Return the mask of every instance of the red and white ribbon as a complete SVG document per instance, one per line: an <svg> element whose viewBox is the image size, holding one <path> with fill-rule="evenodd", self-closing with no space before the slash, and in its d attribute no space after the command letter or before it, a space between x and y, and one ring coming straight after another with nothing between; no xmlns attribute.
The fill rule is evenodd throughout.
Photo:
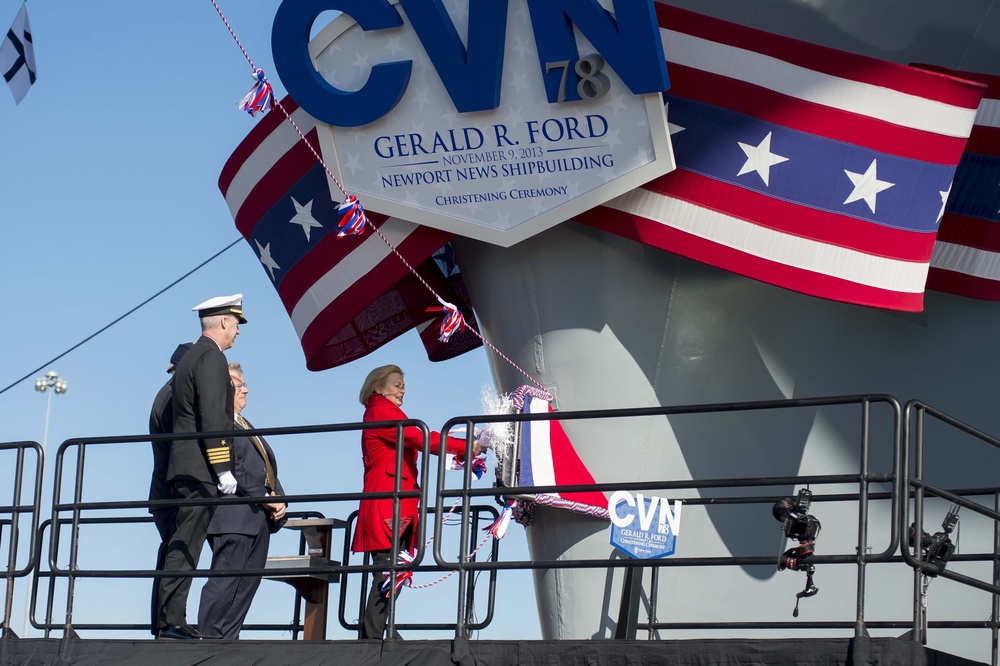
<svg viewBox="0 0 1000 666"><path fill-rule="evenodd" d="M259 112L265 112L275 107L275 98L272 86L266 77L262 69L256 69L253 74L257 82L250 91L238 104L240 108L248 113L253 117Z"/></svg>

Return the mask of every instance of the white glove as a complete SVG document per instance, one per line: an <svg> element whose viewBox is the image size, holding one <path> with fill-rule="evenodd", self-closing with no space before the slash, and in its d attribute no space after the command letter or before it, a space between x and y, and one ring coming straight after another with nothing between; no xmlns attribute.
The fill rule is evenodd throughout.
<svg viewBox="0 0 1000 666"><path fill-rule="evenodd" d="M232 495L236 492L237 486L237 481L231 471L226 471L219 475L218 489L225 495Z"/></svg>

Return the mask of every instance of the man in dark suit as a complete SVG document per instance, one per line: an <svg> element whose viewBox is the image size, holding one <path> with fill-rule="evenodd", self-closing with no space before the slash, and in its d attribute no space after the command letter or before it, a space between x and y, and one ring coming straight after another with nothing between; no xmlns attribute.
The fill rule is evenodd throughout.
<svg viewBox="0 0 1000 666"><path fill-rule="evenodd" d="M183 343L178 346L171 356L167 370L171 377L160 389L154 399L149 418L149 434L154 435L172 433L173 410L172 401L172 376L179 360L194 343ZM153 469L150 482L149 497L151 501L171 499L170 488L166 480L169 455L169 441L156 441L152 443L153 461ZM175 510L171 508L149 508L154 524L161 538L161 542L157 553L156 570L163 570L168 542L173 531ZM154 578L152 589L151 612L151 631L154 636L159 634L158 617L159 604L158 600L159 580Z"/></svg>
<svg viewBox="0 0 1000 666"><path fill-rule="evenodd" d="M231 348L241 325L247 323L242 311L242 294L210 299L194 307L201 320L202 335L184 355L176 366L173 381L173 434L184 434L233 430L233 410L234 388L229 376L226 358L223 352ZM166 477L173 500L210 500L221 494L232 495L237 486L233 468L231 442L225 437L177 438L170 443ZM213 506L179 506L175 513L173 532L168 541L164 565L164 571L191 571L197 567L213 511ZM160 578L157 622L159 638L184 639L200 639L202 635L186 621L186 604L192 578Z"/></svg>
<svg viewBox="0 0 1000 666"><path fill-rule="evenodd" d="M284 525L286 504L276 501L270 503L246 505L232 504L217 507L208 528L209 540L213 553L212 570L261 569L265 567L270 535ZM239 577L210 577L202 589L198 629L205 638L237 639L261 579L260 575ZM233 444L237 495L260 498L285 494L277 477L277 465L273 451L262 436L235 436ZM237 429L253 429L242 415L249 391L239 363L229 363L229 371L235 390L233 405Z"/></svg>

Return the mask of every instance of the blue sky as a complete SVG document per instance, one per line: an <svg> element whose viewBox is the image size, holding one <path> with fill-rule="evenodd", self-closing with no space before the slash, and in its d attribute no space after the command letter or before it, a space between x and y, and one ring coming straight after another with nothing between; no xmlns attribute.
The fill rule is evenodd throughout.
<svg viewBox="0 0 1000 666"><path fill-rule="evenodd" d="M6 273L0 291L0 390L30 376L0 394L0 442L43 439L46 397L34 390L34 378L54 369L68 382L68 392L52 398L45 488L50 488L57 445L69 438L145 433L151 400L166 378L166 363L176 344L197 338L199 325L190 308L210 296L243 293L247 323L228 357L243 364L251 390L245 415L259 427L360 421L362 409L356 398L365 374L378 364L397 363L405 370L408 391L404 410L437 430L451 416L481 413L483 388L492 385L486 354L480 350L443 364L428 363L415 333L407 334L372 355L341 368L316 373L308 371L293 327L254 252L243 241L150 303L56 362L47 363L184 275L239 237L216 183L230 153L257 122L235 106L252 85L251 69L209 0L170 4L103 0L85 3L30 2L28 9L39 78L19 106L7 90L0 90L0 216L5 242L0 253ZM284 486L290 494L361 490L361 467L358 435L272 438ZM147 444L88 450L85 499L145 499L151 460ZM148 582L99 580L80 583L73 615L76 621L144 622L148 614ZM81 567L151 567L157 544L152 524L85 534L81 539ZM255 64L266 71L279 97L285 94L271 62L270 27L279 0L220 1L220 6ZM526 573L501 573L498 618L481 638L540 638ZM436 621L453 621L454 586L446 583L429 590L406 591L400 603L401 622L434 612ZM290 618L291 587L265 580L248 621L281 622ZM527 559L523 528L514 525L500 546L503 559ZM0 0L0 24L7 29L21 5L20 0ZM293 554L298 537L285 534L272 543L272 554ZM25 598L17 592L12 626L20 634ZM10 501L10 480L0 473L0 504ZM328 515L345 517L355 506L319 507ZM329 637L350 638L333 620ZM189 599L189 617L196 616L197 589ZM0 470L13 458L0 456Z"/></svg>

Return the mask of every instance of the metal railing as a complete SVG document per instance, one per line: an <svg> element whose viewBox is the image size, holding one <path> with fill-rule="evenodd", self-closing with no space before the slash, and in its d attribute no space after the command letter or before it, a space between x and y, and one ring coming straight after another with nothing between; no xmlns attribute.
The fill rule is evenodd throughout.
<svg viewBox="0 0 1000 666"><path fill-rule="evenodd" d="M38 442L23 441L8 443L0 443L0 453L12 451L15 458L14 466L0 469L0 476L8 476L12 491L9 504L0 506L0 553L6 545L7 556L5 596L3 619L0 629L0 638L14 635L10 626L12 614L15 579L29 576L36 567L35 557L40 515L44 454ZM26 458L29 451L34 453L34 477L31 491L31 504L23 504L22 494L24 489ZM30 529L27 534L28 544L28 557L23 567L18 567L19 542L21 538L22 523L25 516L30 517Z"/></svg>
<svg viewBox="0 0 1000 666"><path fill-rule="evenodd" d="M811 561L816 564L850 564L857 567L856 615L851 622L808 623L809 628L834 628L853 627L856 636L864 636L866 623L864 613L865 568L869 563L890 561L899 547L898 515L900 510L901 410L898 401L886 394L826 398L643 408L494 416L456 417L445 423L444 430L463 425L470 430L477 425L512 422L519 424L537 421L564 421L716 414L767 410L780 411L849 405L859 407L860 470L853 474L687 480L664 480L645 482L609 482L576 486L537 486L509 489L510 494L525 495L595 491L669 491L809 485L857 484L859 489L855 495L815 495L814 501L858 501L858 539L856 551L851 553L812 556ZM675 557L654 560L632 559L602 559L546 561L464 562L447 560L436 547L433 556L440 567L458 569L462 576L481 570L517 569L599 568L650 569L654 572L663 567L699 567L775 565L775 556ZM890 453L891 468L878 472L870 470L871 424L871 405L879 403L889 406L892 437L882 443ZM881 553L867 553L869 502L873 499L890 501L892 517L888 546ZM655 619L656 592L655 585L650 598L652 609L650 620L644 625L651 633L657 629L780 628L805 628L804 623L748 622L661 623ZM443 474L438 474L437 503L438 510L449 497L473 498L497 495L494 489L470 489L467 469L463 489L446 488ZM740 497L684 499L684 503L693 505L748 504L772 504L783 496L756 495ZM892 492L872 495L868 487L874 483L891 484ZM466 552L469 536L463 520L460 552ZM635 636L633 626L627 633L629 638ZM443 469L444 461L440 461L439 472ZM907 626L901 622L891 626Z"/></svg>
<svg viewBox="0 0 1000 666"><path fill-rule="evenodd" d="M32 586L30 621L33 626L47 633L61 628L65 636L75 635L75 630L148 629L148 624L93 623L75 624L73 618L77 580L91 578L187 578L225 576L291 576L302 573L300 568L269 567L264 569L165 571L146 569L85 569L80 567L80 534L84 526L151 522L147 517L84 517L91 513L192 506L267 503L271 498L221 497L209 500L169 500L83 501L87 453L100 447L118 445L149 445L149 441L165 441L187 437L231 437L240 435L277 436L353 432L376 428L394 429L397 434L397 467L402 465L404 427L416 427L421 430L423 441L423 461L417 477L421 490L407 491L401 489L401 477L397 475L395 490L375 493L352 492L286 495L283 499L291 506L308 503L349 503L354 507L360 499L392 499L394 503L394 525L398 525L400 499L419 499L418 544L412 564L391 564L392 571L427 570L423 565L428 509L427 495L430 447L430 433L425 423L414 420L405 421L339 424L202 433L69 439L60 446L56 458L51 518L44 523L49 532L47 569L39 576L49 581L45 622L38 622L35 617L37 585ZM367 575L384 569L366 561L361 564L346 564L349 553L345 539L345 562L310 567L310 573L318 575ZM61 623L53 622L55 581L66 579L65 618ZM67 459L75 453L75 464L70 472L74 478L69 502L63 499L62 491ZM295 621L290 625L247 625L246 629L289 630L295 635L303 627ZM66 566L58 565L63 531L69 529L69 560ZM422 623L401 625L417 629L454 628L452 623ZM478 521L483 514L497 515L493 507L480 507L473 518ZM346 622L343 607L340 614L341 625L357 630L358 625ZM390 605L394 604L395 590L390 595ZM393 562L397 559L398 551L394 551ZM390 614L390 632L394 620ZM493 603L492 590L488 602ZM495 545L492 556L497 557Z"/></svg>
<svg viewBox="0 0 1000 666"><path fill-rule="evenodd" d="M619 622L626 638L645 628L650 638L665 630L851 629L857 638L876 628L910 628L913 640L926 644L928 628L988 628L993 636L993 664L997 663L1000 593L1000 488L947 488L927 482L924 468L926 419L930 417L998 450L1000 441L914 400L907 404L905 412L891 395L865 395L826 398L533 414L459 416L444 423L443 432L465 425L467 448L471 451L474 429L496 423L561 422L632 418L710 416L724 413L773 412L776 418L792 409L848 408L857 429L857 469L850 473L619 482L607 481L594 485L473 488L471 465L464 470L460 488L446 479L444 457L438 459L434 497L430 496L429 428L420 421L336 424L304 427L257 429L250 432L263 436L358 432L368 428L395 428L399 442L406 426L417 426L423 434L423 451L418 472L420 491L401 491L399 477L394 492L372 493L353 492L287 495L289 506L318 503L355 508L360 499L395 499L394 526L399 525L399 499L419 499L418 548L412 563L392 565L392 571L457 572L456 621L396 625L391 613L389 628L452 630L458 638L488 626L493 617L497 574L502 570L584 568L650 570L649 618L640 624L636 616L635 586L626 585ZM778 487L855 485L853 492L816 492L813 502L857 503L857 538L853 551L811 555L812 564L854 567L855 599L853 617L819 622L731 622L724 618L709 622L663 622L656 619L660 569L681 568L775 566L774 555L675 557L652 560L628 559L499 560L498 542L494 539L488 559L477 559L472 537L483 522L499 515L493 506L474 504L482 497L499 504L503 497L529 498L533 495L590 491L654 491L685 494L683 501L691 506L766 505L782 499ZM49 582L45 621L34 622L37 580L31 591L31 624L46 631L62 629L64 637L74 635L73 611L76 580L87 578L135 578L292 575L299 569L163 572L148 569L110 570L80 568L80 530L94 524L149 522L150 518L91 514L186 505L266 502L265 498L220 498L209 501L83 501L86 453L107 445L142 445L178 436L140 436L76 439L63 442L56 459L51 519L38 526L41 485L41 451L35 443L0 444L0 448L18 448L15 498L20 494L24 451L37 450L35 506L0 506L0 545L11 552L7 575L7 603L3 628L8 628L14 579L24 576L38 564L34 556L19 570L14 561L17 516L34 514L30 553L40 552L48 529L48 569L37 576ZM927 559L926 550L907 536L912 514L916 534L922 534L925 498L941 498L996 523L992 553L951 555L951 561L991 561L993 568L992 580L979 580ZM873 621L866 617L866 568L873 563L904 563L915 571L912 618ZM926 609L926 578L940 577L992 594L993 611L989 620L928 621ZM344 537L343 562L315 569L315 573L361 577L361 598L356 609L360 616L369 576L382 569L369 563L350 564L349 539ZM872 502L887 503L890 517L883 551L868 552L873 539L869 519ZM487 618L473 622L474 573L490 571ZM460 514L457 558L447 556L441 544L445 516ZM66 579L65 619L60 623L53 618L55 580ZM338 621L347 630L359 629L346 615L355 610L342 583ZM291 625L264 625L248 628L300 630L297 602ZM424 563L429 515L433 526L432 562ZM74 476L70 500L62 499L64 476ZM69 549L67 566L58 566L64 537ZM246 431L202 433L201 437L243 435ZM879 406L878 436L873 436L873 408ZM742 493L714 497L714 490L743 489ZM68 452L75 452L75 467L65 474ZM990 495L992 509L969 498ZM76 626L95 630L120 626L97 624ZM878 450L883 467L872 465L873 450ZM346 521L348 534L357 516L354 511ZM397 446L397 465L401 465L403 446ZM4 529L11 533L11 543L4 543Z"/></svg>
<svg viewBox="0 0 1000 666"><path fill-rule="evenodd" d="M1000 653L998 646L1000 634L1000 488L993 486L982 488L943 487L928 482L926 460L928 441L928 418L946 427L944 437L935 437L935 444L954 445L954 436L960 433L993 450L1000 451L1000 440L978 430L920 401L910 400L905 407L903 482L914 498L911 524L909 503L904 503L899 529L909 535L901 549L903 560L914 569L913 639L926 644L928 628L985 628L991 631L991 663L996 666ZM929 621L927 611L927 586L930 580L938 577L989 593L992 597L991 615L987 620L961 621ZM951 535L957 524L959 509L985 517L993 522L993 537L992 552L956 554ZM930 536L924 528L927 497L945 499L953 505L946 517L939 530ZM988 582L946 568L950 562L992 562L992 577ZM969 498L984 497L991 499L992 509Z"/></svg>

